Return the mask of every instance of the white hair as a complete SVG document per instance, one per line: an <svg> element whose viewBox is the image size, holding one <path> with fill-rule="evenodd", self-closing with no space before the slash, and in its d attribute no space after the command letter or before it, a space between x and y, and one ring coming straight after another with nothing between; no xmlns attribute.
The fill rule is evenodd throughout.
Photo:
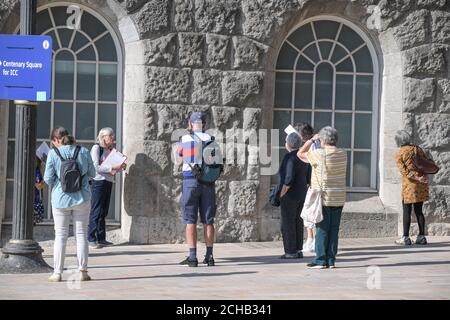
<svg viewBox="0 0 450 320"><path fill-rule="evenodd" d="M104 138L105 136L114 135L114 131L113 129L109 127L105 127L100 130L98 135L97 137L97 141L101 147L106 148L106 146L104 143Z"/></svg>

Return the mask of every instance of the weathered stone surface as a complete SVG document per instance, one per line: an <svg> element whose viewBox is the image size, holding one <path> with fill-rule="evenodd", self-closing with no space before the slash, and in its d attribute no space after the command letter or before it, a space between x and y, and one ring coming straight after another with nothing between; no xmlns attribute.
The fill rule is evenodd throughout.
<svg viewBox="0 0 450 320"><path fill-rule="evenodd" d="M170 217L152 217L148 219L148 244L171 243L183 243L185 235L185 227L182 222L180 218Z"/></svg>
<svg viewBox="0 0 450 320"><path fill-rule="evenodd" d="M175 10L174 25L176 30L179 31L189 32L193 31L194 21L194 11L193 13L194 5L193 0L175 0Z"/></svg>
<svg viewBox="0 0 450 320"><path fill-rule="evenodd" d="M438 96L441 102L437 109L439 113L450 113L450 80L446 79L439 79L438 82L439 94Z"/></svg>
<svg viewBox="0 0 450 320"><path fill-rule="evenodd" d="M193 71L193 84L192 103L201 104L220 104L221 82L221 72L216 70L208 70L200 69Z"/></svg>
<svg viewBox="0 0 450 320"><path fill-rule="evenodd" d="M417 3L418 7L431 8L441 8L445 6L447 0L417 0Z"/></svg>
<svg viewBox="0 0 450 320"><path fill-rule="evenodd" d="M214 127L222 131L225 136L226 129L231 128L238 128L241 123L239 109L232 107L219 107L215 106L211 108L212 112L213 123Z"/></svg>
<svg viewBox="0 0 450 320"><path fill-rule="evenodd" d="M255 108L245 108L243 112L243 127L244 131L252 130L256 130L259 129L261 117L261 109Z"/></svg>
<svg viewBox="0 0 450 320"><path fill-rule="evenodd" d="M450 223L450 202L447 200L450 199L450 186L430 186L430 197L429 201L425 202L423 210L426 217L426 221L430 222Z"/></svg>
<svg viewBox="0 0 450 320"><path fill-rule="evenodd" d="M266 54L268 50L268 46L267 46L245 37L233 37L234 55L233 68L237 69L250 68L253 70L256 69L262 69L264 66Z"/></svg>
<svg viewBox="0 0 450 320"><path fill-rule="evenodd" d="M223 76L222 87L222 101L224 105L233 105L237 106L248 105L261 106L261 96L263 89L263 72L225 72Z"/></svg>
<svg viewBox="0 0 450 320"><path fill-rule="evenodd" d="M141 39L148 36L152 36L156 34L161 34L169 29L169 0L149 0L138 13L134 16L135 23L139 33Z"/></svg>
<svg viewBox="0 0 450 320"><path fill-rule="evenodd" d="M256 203L256 194L258 187L258 182L244 181L231 181L229 184L230 192L230 196L228 204L228 213L233 216L237 217L242 216L252 216L256 215L257 204Z"/></svg>
<svg viewBox="0 0 450 320"><path fill-rule="evenodd" d="M157 177L151 177L141 174L140 157L136 159L139 162L131 165L128 170L128 173L125 178L124 183L124 193L123 197L124 201L124 207L128 215L133 217L140 216L147 217L151 215L157 215L158 213L157 201L159 184Z"/></svg>
<svg viewBox="0 0 450 320"><path fill-rule="evenodd" d="M439 43L445 43L450 44L450 12L438 11L434 11L431 13L432 19L432 41Z"/></svg>
<svg viewBox="0 0 450 320"><path fill-rule="evenodd" d="M187 133L182 129L186 129L188 125L188 119L190 114L195 111L200 111L205 113L210 120L210 112L208 106L201 106L170 104L169 105L163 104L159 104L155 106L158 115L157 130L157 139L167 139L173 142L179 141L176 137L174 137L178 135L176 130L180 130L179 134L181 135ZM172 135L174 136L172 141Z"/></svg>
<svg viewBox="0 0 450 320"><path fill-rule="evenodd" d="M285 20L286 17L289 12L294 9L299 10L305 1L283 0L270 0L264 1L246 0L242 0L242 9L244 17L243 22L243 35L263 42L269 40L275 28L281 26Z"/></svg>
<svg viewBox="0 0 450 320"><path fill-rule="evenodd" d="M417 46L425 43L428 32L428 28L427 21L429 15L429 11L425 10L419 10L408 15L406 19L403 23L398 26L394 28L393 32L399 44L400 49L402 50Z"/></svg>
<svg viewBox="0 0 450 320"><path fill-rule="evenodd" d="M222 1L210 0L195 0L195 18L196 28L198 32L207 32L214 33L231 34L234 32L237 25L237 21L239 12L239 0L226 0Z"/></svg>
<svg viewBox="0 0 450 320"><path fill-rule="evenodd" d="M206 45L207 47L206 60L209 66L213 68L222 68L228 66L229 62L229 47L230 39L228 36L224 36L212 34L206 34Z"/></svg>
<svg viewBox="0 0 450 320"><path fill-rule="evenodd" d="M435 79L430 78L421 80L412 78L405 78L404 83L404 103L403 110L406 112L432 112L434 108L435 89L436 87L435 83Z"/></svg>
<svg viewBox="0 0 450 320"><path fill-rule="evenodd" d="M412 135L414 130L414 124L415 120L414 115L413 113L404 113L403 116L403 129L407 131L408 133Z"/></svg>
<svg viewBox="0 0 450 320"><path fill-rule="evenodd" d="M160 183L158 193L158 201L159 215L162 217L169 217L180 218L181 216L180 202L182 186L182 179L174 179L172 176L160 177Z"/></svg>
<svg viewBox="0 0 450 320"><path fill-rule="evenodd" d="M450 153L448 152L431 152L432 156L433 159L440 168L439 172L438 173L434 175L430 175L430 176L432 180L432 185L450 185L450 168L448 165L450 162Z"/></svg>
<svg viewBox="0 0 450 320"><path fill-rule="evenodd" d="M440 92L441 97L443 101L450 102L450 80L448 79L441 79L439 80L438 81L438 85Z"/></svg>
<svg viewBox="0 0 450 320"><path fill-rule="evenodd" d="M216 224L216 231L217 229L216 238L217 242L238 242L251 241L251 239L256 240L258 239L258 230L256 220L252 219L238 219L229 217L231 218L219 219Z"/></svg>
<svg viewBox="0 0 450 320"><path fill-rule="evenodd" d="M446 64L445 57L447 49L441 46L433 45L426 45L411 49L404 52L404 76L423 75L434 76L438 73L442 73L445 69Z"/></svg>
<svg viewBox="0 0 450 320"><path fill-rule="evenodd" d="M136 140L156 140L157 136L157 118L156 111L151 104L137 103L131 102L127 102L124 106L124 135L128 137L128 136L132 136Z"/></svg>
<svg viewBox="0 0 450 320"><path fill-rule="evenodd" d="M142 160L142 164L145 165L145 171L143 172L147 175L164 175L166 172L170 164L170 159L169 154L170 150L170 146L167 142L161 141L145 141L143 145L144 149L143 155L145 156Z"/></svg>
<svg viewBox="0 0 450 320"><path fill-rule="evenodd" d="M133 13L140 9L144 4L147 1L145 0L126 0L126 9L128 13Z"/></svg>
<svg viewBox="0 0 450 320"><path fill-rule="evenodd" d="M189 101L190 75L190 69L180 69L161 67L148 67L146 71L145 99L146 102L170 102L174 103L181 102L185 103Z"/></svg>
<svg viewBox="0 0 450 320"><path fill-rule="evenodd" d="M401 17L410 10L411 6L412 0L381 0L378 4L380 11L380 15L386 22L386 26L388 26L395 21Z"/></svg>
<svg viewBox="0 0 450 320"><path fill-rule="evenodd" d="M217 206L216 217L216 222L225 219L225 218L228 214L227 208L228 198L228 188L227 190L228 183L227 181L219 180L215 182L216 196L216 202Z"/></svg>
<svg viewBox="0 0 450 320"><path fill-rule="evenodd" d="M417 115L415 118L415 125L417 129L416 133L421 141L422 141L421 146L425 148L441 148L441 150L444 148L450 148L450 115L446 114L425 114L421 115Z"/></svg>
<svg viewBox="0 0 450 320"><path fill-rule="evenodd" d="M203 63L203 49L204 39L203 35L199 34L187 33L178 33L179 41L179 62L181 66L197 67L201 67Z"/></svg>
<svg viewBox="0 0 450 320"><path fill-rule="evenodd" d="M144 58L145 64L149 65L166 66L171 66L174 64L176 56L176 45L177 47L176 38L176 34L169 34L169 35L153 40L144 40Z"/></svg>

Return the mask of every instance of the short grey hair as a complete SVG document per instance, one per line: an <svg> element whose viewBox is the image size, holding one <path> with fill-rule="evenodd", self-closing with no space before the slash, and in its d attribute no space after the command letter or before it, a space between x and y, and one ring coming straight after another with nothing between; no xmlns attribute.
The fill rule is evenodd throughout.
<svg viewBox="0 0 450 320"><path fill-rule="evenodd" d="M300 148L301 144L301 138L297 133L293 132L294 133L290 133L286 138L286 142L287 144L291 149L296 150Z"/></svg>
<svg viewBox="0 0 450 320"><path fill-rule="evenodd" d="M104 138L105 136L114 135L114 131L113 129L109 127L105 127L100 130L98 135L97 137L97 141L100 146L104 148L106 148L106 146L104 143Z"/></svg>
<svg viewBox="0 0 450 320"><path fill-rule="evenodd" d="M410 134L405 130L398 130L396 133L395 137L395 141L398 147L404 146L406 145L410 145L412 141L412 138Z"/></svg>
<svg viewBox="0 0 450 320"><path fill-rule="evenodd" d="M325 145L329 145L336 146L338 139L338 133L336 129L329 126L326 126L320 130L319 135Z"/></svg>

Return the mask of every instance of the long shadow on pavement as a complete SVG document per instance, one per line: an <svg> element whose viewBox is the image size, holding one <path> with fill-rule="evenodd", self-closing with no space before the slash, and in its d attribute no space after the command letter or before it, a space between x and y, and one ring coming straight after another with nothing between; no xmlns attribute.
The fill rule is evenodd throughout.
<svg viewBox="0 0 450 320"><path fill-rule="evenodd" d="M381 254L385 255L402 254L416 254L421 253L419 254L426 253L434 253L445 252L449 253L450 251L448 250L408 250L400 251L402 250L381 251L373 251L367 248L367 252L340 252L338 253L338 257L349 256L359 256L366 255Z"/></svg>
<svg viewBox="0 0 450 320"><path fill-rule="evenodd" d="M193 277L191 278L200 277L205 277L228 276L233 275L254 274L258 272L245 271L247 272L241 272L219 273L187 273L167 275L144 276L138 277L128 277L116 278L94 279L90 280L93 281L106 281L127 280L147 279L164 278L183 278L187 277L188 278Z"/></svg>
<svg viewBox="0 0 450 320"><path fill-rule="evenodd" d="M384 267L391 267L418 266L439 265L443 265L450 264L450 261L423 261L421 262L403 262L399 263L383 264L377 264L375 265L381 268ZM362 266L342 266L342 267L338 265L337 269L341 269L360 268L365 268L369 266L370 265ZM343 263L348 261L346 260L342 260ZM339 261L336 262L339 263Z"/></svg>
<svg viewBox="0 0 450 320"><path fill-rule="evenodd" d="M90 251L89 253L89 257L113 256L120 255L142 255L163 254L180 253L183 251L119 251L113 252L115 251L109 252L94 252ZM67 254L64 256L69 257L76 257L76 254ZM41 255L45 258L50 258L54 255L50 254L48 255Z"/></svg>
<svg viewBox="0 0 450 320"><path fill-rule="evenodd" d="M388 250L408 250L420 248L425 248L432 247L430 248L449 247L450 249L450 242L443 242L439 243L430 243L426 245L419 245L405 246L397 245L381 246L363 247L347 248L343 248L339 250L342 251L364 251L368 250L372 251L379 250L377 251Z"/></svg>

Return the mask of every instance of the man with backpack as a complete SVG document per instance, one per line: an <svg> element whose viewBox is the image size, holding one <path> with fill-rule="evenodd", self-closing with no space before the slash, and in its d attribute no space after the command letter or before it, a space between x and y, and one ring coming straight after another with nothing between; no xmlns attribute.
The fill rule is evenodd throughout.
<svg viewBox="0 0 450 320"><path fill-rule="evenodd" d="M186 240L189 246L189 256L179 264L198 267L197 252L197 226L198 213L200 213L200 219L204 227L204 235L206 246L206 252L203 263L213 267L215 263L213 256L213 247L215 231L214 226L214 220L216 212L215 182L219 176L223 168L223 163L219 149L213 138L205 132L206 122L206 116L201 112L195 112L190 115L188 129L189 133L181 137L178 146L178 156L182 158L183 164L183 181L181 201L182 219L183 223L186 224Z"/></svg>

